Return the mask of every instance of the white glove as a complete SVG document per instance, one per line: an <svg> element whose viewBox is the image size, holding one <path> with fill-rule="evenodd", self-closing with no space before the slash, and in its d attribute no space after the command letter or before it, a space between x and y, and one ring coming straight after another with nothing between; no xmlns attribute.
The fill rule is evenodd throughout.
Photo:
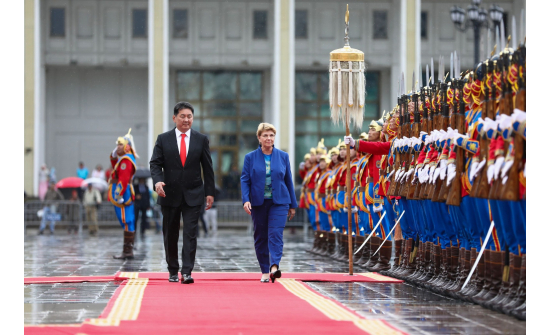
<svg viewBox="0 0 550 335"><path fill-rule="evenodd" d="M355 147L355 140L351 137L353 136L345 136L344 138L344 142L347 146L348 144L352 147Z"/></svg>
<svg viewBox="0 0 550 335"><path fill-rule="evenodd" d="M111 155L112 158L116 158L118 157L117 152L117 148L115 147L112 152Z"/></svg>
<svg viewBox="0 0 550 335"><path fill-rule="evenodd" d="M510 161L506 161L503 166L501 172L501 178L503 178L507 176L508 172L512 166L513 164L513 160L508 160ZM503 182L504 184L504 181Z"/></svg>
<svg viewBox="0 0 550 335"><path fill-rule="evenodd" d="M122 198L121 198L117 200L118 205L119 204L123 204L124 203L124 199Z"/></svg>
<svg viewBox="0 0 550 335"><path fill-rule="evenodd" d="M429 182L432 183L433 177L432 177L434 174L436 167L437 166L431 166L429 169Z"/></svg>
<svg viewBox="0 0 550 335"><path fill-rule="evenodd" d="M407 181L411 174L412 174L416 171L414 170L416 169L410 168L406 175L406 179Z"/></svg>
<svg viewBox="0 0 550 335"><path fill-rule="evenodd" d="M445 179L447 170L448 161L446 160L441 160L440 163L441 170L440 173L440 179L443 180Z"/></svg>
<svg viewBox="0 0 550 335"><path fill-rule="evenodd" d="M493 172L495 168L494 164L490 166L489 165L487 172L488 183L490 184L492 182L493 178Z"/></svg>
<svg viewBox="0 0 550 335"><path fill-rule="evenodd" d="M472 181L477 172L477 167L479 166L480 162L472 162L472 165L469 172L469 178L470 182Z"/></svg>
<svg viewBox="0 0 550 335"><path fill-rule="evenodd" d="M493 177L495 180L497 179L501 168L504 162L504 157L500 157L495 160L495 165L494 163L495 168L493 173Z"/></svg>
<svg viewBox="0 0 550 335"><path fill-rule="evenodd" d="M343 210L346 214L348 212L347 206L343 208Z"/></svg>
<svg viewBox="0 0 550 335"><path fill-rule="evenodd" d="M388 180L390 180L391 176L394 174L395 170L392 170L388 175L386 178Z"/></svg>
<svg viewBox="0 0 550 335"><path fill-rule="evenodd" d="M358 208L355 206L353 207L352 208L352 213L357 213L358 212Z"/></svg>
<svg viewBox="0 0 550 335"><path fill-rule="evenodd" d="M436 182L438 177L440 176L440 172L442 171L442 167L440 166L435 169L434 174L432 179L432 183L435 183ZM443 179L442 177L441 179Z"/></svg>
<svg viewBox="0 0 550 335"><path fill-rule="evenodd" d="M400 180L402 176L402 168L399 168L398 172L396 174L396 181L400 181Z"/></svg>
<svg viewBox="0 0 550 335"><path fill-rule="evenodd" d="M383 210L383 206L373 206L374 208L373 207L373 212L376 213L381 212Z"/></svg>
<svg viewBox="0 0 550 335"><path fill-rule="evenodd" d="M499 121L499 125L502 130L510 128L512 124L512 117L507 115L502 114Z"/></svg>
<svg viewBox="0 0 550 335"><path fill-rule="evenodd" d="M299 169L302 170L305 168L305 162L301 162L299 166Z"/></svg>
<svg viewBox="0 0 550 335"><path fill-rule="evenodd" d="M474 173L474 177L476 177L480 174L479 173L483 168L486 163L486 159L483 159L479 164L477 167L477 168Z"/></svg>
<svg viewBox="0 0 550 335"><path fill-rule="evenodd" d="M447 182L447 186L449 186L454 178L455 178L456 174L456 165L454 164L449 164L447 168L447 175L448 173Z"/></svg>
<svg viewBox="0 0 550 335"><path fill-rule="evenodd" d="M426 166L419 170L418 177L421 184L425 183L427 181L428 177L427 170L428 172L428 166Z"/></svg>

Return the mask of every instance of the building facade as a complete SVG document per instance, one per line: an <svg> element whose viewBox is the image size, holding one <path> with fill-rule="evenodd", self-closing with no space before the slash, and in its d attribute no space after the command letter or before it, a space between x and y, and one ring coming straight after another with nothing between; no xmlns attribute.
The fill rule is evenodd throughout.
<svg viewBox="0 0 550 335"><path fill-rule="evenodd" d="M91 169L97 164L108 165L107 156L115 145L115 140L131 128L139 156L138 165L147 166L157 134L172 128L172 108L178 100L190 101L195 107L194 128L209 135L217 183L221 188L234 184L245 154L258 146L255 132L259 122L272 122L278 129L276 146L288 152L295 169L305 153L323 136L328 146L334 146L344 133L344 129L331 124L328 103L328 82L327 69L330 51L343 46L345 7L350 5L350 45L365 52L367 87L365 119L374 118L393 107L397 93L397 80L402 72L410 79L414 70L440 55L448 55L456 49L460 53L463 70L473 67L473 33L462 34L455 29L449 15L449 8L456 3L465 8L470 1L391 0L387 1L305 1L297 0L243 1L109 0L25 0L25 189L28 194L37 194L39 167L43 164L56 167L58 179L75 175L78 162L82 161ZM507 23L525 7L525 0L502 0L497 3L505 10ZM408 79L406 83L407 90L413 85Z"/></svg>

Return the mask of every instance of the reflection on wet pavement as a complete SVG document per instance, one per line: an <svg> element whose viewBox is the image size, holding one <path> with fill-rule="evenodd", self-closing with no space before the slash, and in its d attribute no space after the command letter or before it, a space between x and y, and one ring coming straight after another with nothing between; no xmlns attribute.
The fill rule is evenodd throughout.
<svg viewBox="0 0 550 335"><path fill-rule="evenodd" d="M488 310L476 305L448 298L407 284L333 283L308 283L312 288L329 297L337 300L366 318L380 318L386 320L396 327L412 334L525 334L525 322ZM25 237L25 258L24 277L57 276L89 276L112 275L119 271L135 272L144 271L166 272L162 236L151 233L142 239L136 238L135 259L123 261L113 259L112 255L120 253L122 248L122 230L101 230L99 237L90 237L86 234L67 236L62 231L52 236L37 236L30 229ZM81 323L84 319L98 317L118 286L116 282L100 283L87 283L75 284L55 284L25 285L25 324ZM199 238L195 272L260 272L253 246L253 238L244 231L234 230L221 230L216 237ZM311 247L312 238L305 238L299 229L295 235L285 230L285 248L280 267L283 272L348 272L347 263L307 253L306 249ZM363 269L356 268L356 272L367 272Z"/></svg>

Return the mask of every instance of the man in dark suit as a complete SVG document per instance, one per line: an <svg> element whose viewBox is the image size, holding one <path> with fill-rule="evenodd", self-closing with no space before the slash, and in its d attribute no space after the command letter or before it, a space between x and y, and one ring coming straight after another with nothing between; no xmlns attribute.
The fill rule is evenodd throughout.
<svg viewBox="0 0 550 335"><path fill-rule="evenodd" d="M195 259L200 211L206 195L206 210L210 209L214 201L215 183L208 138L203 134L191 129L194 112L193 106L187 102L178 102L174 108L173 121L177 127L158 136L150 162L150 169L156 191L159 196L158 203L162 207L163 221L163 230L166 259L170 275L169 282L177 282L179 265L177 248L179 236L180 218L184 219L183 233L182 264L181 271L182 276L181 284L189 284L195 282L191 276ZM204 186L201 176L201 167L204 178Z"/></svg>

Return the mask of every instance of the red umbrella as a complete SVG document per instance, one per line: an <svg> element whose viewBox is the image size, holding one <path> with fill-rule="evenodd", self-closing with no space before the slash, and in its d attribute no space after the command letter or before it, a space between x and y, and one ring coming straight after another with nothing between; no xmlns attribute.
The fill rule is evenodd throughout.
<svg viewBox="0 0 550 335"><path fill-rule="evenodd" d="M83 183L84 179L77 177L68 177L61 180L56 184L56 188L76 188L81 187L82 183Z"/></svg>

